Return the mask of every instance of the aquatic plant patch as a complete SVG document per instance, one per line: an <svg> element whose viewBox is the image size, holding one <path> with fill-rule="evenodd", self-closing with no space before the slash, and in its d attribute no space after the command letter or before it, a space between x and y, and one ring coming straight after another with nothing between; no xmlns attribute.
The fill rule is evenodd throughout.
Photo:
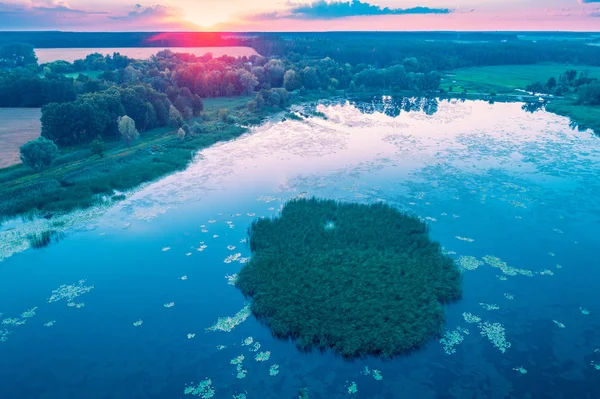
<svg viewBox="0 0 600 399"><path fill-rule="evenodd" d="M443 254L439 244L429 239L427 224L384 204L367 205L315 199L301 199L289 202L284 206L280 218L255 220L250 229L250 247L254 255L241 270L236 285L252 300L250 309L256 317L270 327L275 336L286 339L291 337L301 350L330 348L347 357L370 355L389 357L408 352L421 346L440 332L444 324L444 304L461 297L461 282L460 271L450 258Z"/></svg>

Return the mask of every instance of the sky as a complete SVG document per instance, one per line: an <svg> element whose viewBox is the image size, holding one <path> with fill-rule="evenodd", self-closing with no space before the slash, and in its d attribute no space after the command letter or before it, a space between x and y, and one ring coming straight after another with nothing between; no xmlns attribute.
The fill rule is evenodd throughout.
<svg viewBox="0 0 600 399"><path fill-rule="evenodd" d="M600 0L337 0L154 0L160 2L130 3L124 0L0 0L0 30L124 31L342 31L346 30L403 31L438 30L483 31L600 31Z"/></svg>

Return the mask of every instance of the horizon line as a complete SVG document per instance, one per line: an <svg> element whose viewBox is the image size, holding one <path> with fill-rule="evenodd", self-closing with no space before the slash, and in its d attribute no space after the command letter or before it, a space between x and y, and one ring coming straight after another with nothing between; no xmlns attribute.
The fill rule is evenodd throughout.
<svg viewBox="0 0 600 399"><path fill-rule="evenodd" d="M269 34L304 33L561 33L590 34L598 34L600 40L600 31L553 30L343 30L303 31L214 31L210 30L202 31L169 30L157 31L102 31L50 30L0 30L0 33L87 33L112 33L116 34L131 33L169 33L192 34L204 33L208 34L238 33L253 33Z"/></svg>

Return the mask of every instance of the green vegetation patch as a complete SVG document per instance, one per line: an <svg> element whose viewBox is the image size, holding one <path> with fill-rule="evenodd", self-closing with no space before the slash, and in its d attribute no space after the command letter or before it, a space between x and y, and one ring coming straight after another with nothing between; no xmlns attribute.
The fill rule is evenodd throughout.
<svg viewBox="0 0 600 399"><path fill-rule="evenodd" d="M347 357L370 355L389 357L415 350L441 331L444 321L444 304L461 297L461 274L450 258L442 254L440 244L429 239L426 223L384 204L366 205L315 199L290 201L285 205L280 218L256 220L250 228L250 244L253 256L240 272L237 285L246 296L252 297L251 309L255 316L271 328L274 335L280 338L293 338L301 350L330 348Z"/></svg>
<svg viewBox="0 0 600 399"><path fill-rule="evenodd" d="M574 124L581 128L588 128L593 130L596 134L600 134L600 106L579 105L568 101L555 100L546 105L546 111L560 115L569 117Z"/></svg>
<svg viewBox="0 0 600 399"><path fill-rule="evenodd" d="M560 75L569 69L574 69L586 73L590 78L600 77L600 67L552 63L544 63L540 64L518 65L507 65L461 68L451 71L443 78L441 86L444 90L448 90L452 86L453 92L463 92L466 88L469 93L488 93L492 91L502 94L524 94L522 93L515 93L515 89L524 89L528 85L539 80L545 81L549 78L553 76L558 79Z"/></svg>

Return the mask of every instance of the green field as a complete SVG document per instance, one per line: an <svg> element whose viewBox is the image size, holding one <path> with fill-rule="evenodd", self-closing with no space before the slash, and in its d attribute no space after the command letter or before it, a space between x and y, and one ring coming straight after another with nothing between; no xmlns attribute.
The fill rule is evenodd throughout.
<svg viewBox="0 0 600 399"><path fill-rule="evenodd" d="M464 68L454 70L450 72L443 77L441 87L447 91L451 85L454 92L463 92L465 88L469 92L483 93L487 94L493 91L499 94L520 94L515 89L523 89L528 85L538 81L545 83L550 77L554 77L558 80L561 74L570 69L574 69L578 71L587 73L590 78L596 77L600 79L600 67L585 66L566 64L534 64L530 65L513 65L478 67Z"/></svg>
<svg viewBox="0 0 600 399"><path fill-rule="evenodd" d="M0 108L0 168L5 168L12 165L20 163L19 152L20 146L40 135L41 128L40 121L41 113L39 108Z"/></svg>
<svg viewBox="0 0 600 399"><path fill-rule="evenodd" d="M474 95L494 93L509 97L514 97L517 101L524 93L517 90L523 90L527 85L537 82L545 83L550 77L554 77L558 80L560 75L570 68L585 73L591 78L600 78L600 67L586 66L567 64L534 64L532 65L516 65L463 68L452 71L443 77L441 86L446 92L452 87L452 93L461 93L466 92ZM573 122L581 127L590 128L600 135L600 106L584 106L575 104L576 94L570 93L564 97L550 100L546 107L547 111L571 118Z"/></svg>

